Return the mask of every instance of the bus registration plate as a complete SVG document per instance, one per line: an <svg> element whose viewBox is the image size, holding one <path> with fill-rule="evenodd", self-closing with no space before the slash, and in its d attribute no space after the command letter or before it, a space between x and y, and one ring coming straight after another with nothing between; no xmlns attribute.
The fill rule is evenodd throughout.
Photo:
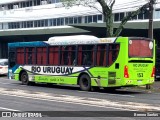
<svg viewBox="0 0 160 120"><path fill-rule="evenodd" d="M143 73L137 73L137 77L142 78L143 77Z"/></svg>

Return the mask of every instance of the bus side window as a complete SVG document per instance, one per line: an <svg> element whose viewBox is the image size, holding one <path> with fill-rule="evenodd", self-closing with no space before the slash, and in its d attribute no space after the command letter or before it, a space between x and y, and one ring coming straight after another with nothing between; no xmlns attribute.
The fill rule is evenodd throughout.
<svg viewBox="0 0 160 120"><path fill-rule="evenodd" d="M117 59L120 47L120 45L118 44L110 44L109 47L109 66L113 64L113 62Z"/></svg>
<svg viewBox="0 0 160 120"><path fill-rule="evenodd" d="M61 46L60 59L60 65L66 65L68 60L67 58L68 56L68 50L67 52L68 47L66 46Z"/></svg>
<svg viewBox="0 0 160 120"><path fill-rule="evenodd" d="M59 47L57 46L52 46L50 47L49 48L49 65L58 65L59 57Z"/></svg>
<svg viewBox="0 0 160 120"><path fill-rule="evenodd" d="M15 63L20 64L24 64L24 48L17 48L17 56L16 60L17 62Z"/></svg>
<svg viewBox="0 0 160 120"><path fill-rule="evenodd" d="M69 46L68 53L68 65L75 65L75 60L76 60L75 56L76 50L76 46Z"/></svg>
<svg viewBox="0 0 160 120"><path fill-rule="evenodd" d="M47 61L47 56L46 52L47 48L45 47L39 47L41 48L37 48L37 64L40 65L46 65Z"/></svg>
<svg viewBox="0 0 160 120"><path fill-rule="evenodd" d="M94 49L94 45L83 45L82 48L82 57L83 55L82 65L86 65L89 66L93 65L94 61L93 57Z"/></svg>
<svg viewBox="0 0 160 120"><path fill-rule="evenodd" d="M35 57L37 57L36 61L37 59L37 64L40 65L41 65L41 52L42 52L41 48L37 48L37 56Z"/></svg>
<svg viewBox="0 0 160 120"><path fill-rule="evenodd" d="M26 49L26 64L34 64L35 58L35 48L29 47L27 48Z"/></svg>
<svg viewBox="0 0 160 120"><path fill-rule="evenodd" d="M97 51L96 54L97 52L96 57L96 65L99 66L106 66L106 45L102 44L100 45L98 45L97 47Z"/></svg>
<svg viewBox="0 0 160 120"><path fill-rule="evenodd" d="M10 48L9 51L9 66L10 68L14 66L16 63L16 53L15 55L16 50L13 48L14 49Z"/></svg>
<svg viewBox="0 0 160 120"><path fill-rule="evenodd" d="M89 56L87 53L83 53L83 65L88 65L88 64L89 60L88 62Z"/></svg>
<svg viewBox="0 0 160 120"><path fill-rule="evenodd" d="M83 60L82 55L82 46L78 46L78 52L77 59L78 57L77 61L78 59L78 65L82 65L82 58Z"/></svg>

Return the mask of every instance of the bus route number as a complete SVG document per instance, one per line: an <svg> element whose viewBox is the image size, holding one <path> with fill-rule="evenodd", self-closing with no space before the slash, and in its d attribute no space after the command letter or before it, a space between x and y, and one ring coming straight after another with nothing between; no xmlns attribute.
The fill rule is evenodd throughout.
<svg viewBox="0 0 160 120"><path fill-rule="evenodd" d="M143 77L143 73L137 73L137 77Z"/></svg>

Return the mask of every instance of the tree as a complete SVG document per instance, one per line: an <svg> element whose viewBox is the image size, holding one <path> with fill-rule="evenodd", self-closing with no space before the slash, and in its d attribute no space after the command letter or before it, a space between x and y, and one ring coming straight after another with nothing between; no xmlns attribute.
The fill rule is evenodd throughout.
<svg viewBox="0 0 160 120"><path fill-rule="evenodd" d="M140 13L142 13L146 12L147 8L149 7L149 3L147 3L142 6L135 11L132 12L126 16L122 19L120 24L118 28L114 31L112 30L114 29L113 26L113 7L115 3L116 0L60 0L63 2L64 6L68 7L68 8L73 6L75 5L79 6L80 5L88 7L94 8L101 12L102 13L104 17L104 21L106 24L106 33L107 37L118 36L120 35L121 31L122 31L124 26L127 22L129 20L133 18ZM99 10L96 5L97 1L99 3L102 9L103 10Z"/></svg>

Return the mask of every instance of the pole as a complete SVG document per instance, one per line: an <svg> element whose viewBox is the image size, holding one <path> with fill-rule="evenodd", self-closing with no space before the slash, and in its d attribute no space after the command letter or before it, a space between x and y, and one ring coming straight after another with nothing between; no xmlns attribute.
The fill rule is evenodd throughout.
<svg viewBox="0 0 160 120"><path fill-rule="evenodd" d="M155 4L155 0L150 0L149 3L149 22L148 33L148 37L152 39L153 39L153 13L154 7L153 9L153 4ZM150 89L151 87L150 83L149 85L148 83L146 86L146 89Z"/></svg>
<svg viewBox="0 0 160 120"><path fill-rule="evenodd" d="M153 5L155 2L155 0L150 0L149 5L149 23L148 36L149 38L153 39Z"/></svg>

